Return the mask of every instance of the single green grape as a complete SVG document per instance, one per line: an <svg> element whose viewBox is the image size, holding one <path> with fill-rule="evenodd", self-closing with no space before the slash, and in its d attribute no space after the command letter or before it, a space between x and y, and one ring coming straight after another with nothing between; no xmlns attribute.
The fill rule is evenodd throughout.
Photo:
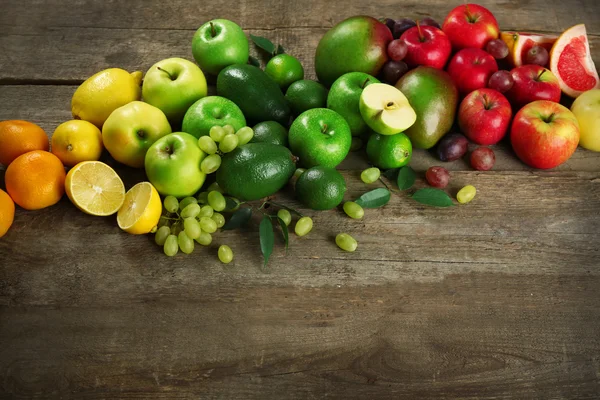
<svg viewBox="0 0 600 400"><path fill-rule="evenodd" d="M198 213L198 217L210 217L212 216L214 212L213 208L209 205L206 205L202 207L199 214Z"/></svg>
<svg viewBox="0 0 600 400"><path fill-rule="evenodd" d="M157 231L155 235L155 243L160 246L164 246L165 243L167 239L170 234L170 228L167 226L161 226Z"/></svg>
<svg viewBox="0 0 600 400"><path fill-rule="evenodd" d="M233 253L230 247L226 245L221 245L218 250L218 257L221 262L226 264L230 263L233 259Z"/></svg>
<svg viewBox="0 0 600 400"><path fill-rule="evenodd" d="M179 208L179 202L176 197L172 196L166 196L164 199L163 203L165 210L166 210L171 213L175 213Z"/></svg>
<svg viewBox="0 0 600 400"><path fill-rule="evenodd" d="M208 204L212 207L214 211L222 211L224 210L226 205L226 201L224 197L220 192L216 191L211 191L208 195Z"/></svg>
<svg viewBox="0 0 600 400"><path fill-rule="evenodd" d="M212 219L208 217L202 217L200 220L200 226L203 232L211 233L211 234L217 231L217 223Z"/></svg>
<svg viewBox="0 0 600 400"><path fill-rule="evenodd" d="M195 239L196 242L203 246L208 246L211 244L212 240L212 236L210 233L202 231L199 237Z"/></svg>
<svg viewBox="0 0 600 400"><path fill-rule="evenodd" d="M181 211L191 204L197 204L198 200L196 199L197 198L189 196L191 197L186 197L179 202L179 210Z"/></svg>
<svg viewBox="0 0 600 400"><path fill-rule="evenodd" d="M313 222L311 218L309 217L301 217L296 223L295 227L295 231L296 235L300 236L304 236L306 235L312 230L313 226Z"/></svg>
<svg viewBox="0 0 600 400"><path fill-rule="evenodd" d="M161 216L157 225L158 228L165 226L169 227L171 223L169 218L166 216Z"/></svg>
<svg viewBox="0 0 600 400"><path fill-rule="evenodd" d="M357 151L361 149L363 145L363 140L359 137L352 137L350 149L350 151Z"/></svg>
<svg viewBox="0 0 600 400"><path fill-rule="evenodd" d="M217 182L214 182L208 186L207 191L207 192L216 191L217 191L223 194L224 192L220 186L219 186Z"/></svg>
<svg viewBox="0 0 600 400"><path fill-rule="evenodd" d="M198 140L198 145L201 150L206 153L210 155L215 154L217 151L217 146L215 141L209 136L201 136Z"/></svg>
<svg viewBox="0 0 600 400"><path fill-rule="evenodd" d="M172 234L167 237L163 246L163 250L165 254L166 255L170 257L175 256L178 252L179 248L178 243L178 239L176 235Z"/></svg>
<svg viewBox="0 0 600 400"><path fill-rule="evenodd" d="M197 199L199 204L207 204L207 202L208 192L202 192L197 195Z"/></svg>
<svg viewBox="0 0 600 400"><path fill-rule="evenodd" d="M208 217L208 218L212 217L214 211L212 207L207 204L200 209L200 214L198 214L198 217L202 218L203 217Z"/></svg>
<svg viewBox="0 0 600 400"><path fill-rule="evenodd" d="M236 132L236 136L238 136L239 141L238 146L241 146L247 144L253 138L254 134L254 132L252 128L245 126L247 127L242 127L241 129Z"/></svg>
<svg viewBox="0 0 600 400"><path fill-rule="evenodd" d="M234 134L227 134L223 139L219 145L219 150L224 153L228 153L232 151L238 146L239 140L238 136Z"/></svg>
<svg viewBox="0 0 600 400"><path fill-rule="evenodd" d="M473 200L476 194L476 189L473 185L468 185L461 188L457 194L457 199L459 203L464 204L468 203Z"/></svg>
<svg viewBox="0 0 600 400"><path fill-rule="evenodd" d="M181 218L193 218L200 214L201 208L197 203L192 203L194 204L190 204L183 209L180 214Z"/></svg>
<svg viewBox="0 0 600 400"><path fill-rule="evenodd" d="M362 219L364 215L364 209L358 204L352 201L349 201L344 203L343 208L344 212L350 217L354 219Z"/></svg>
<svg viewBox="0 0 600 400"><path fill-rule="evenodd" d="M225 219L223 215L219 213L214 213L210 218L214 220L216 222L217 226L217 228L219 228L223 227L225 223Z"/></svg>
<svg viewBox="0 0 600 400"><path fill-rule="evenodd" d="M192 253L194 249L194 241L187 235L185 231L181 231L178 236L178 244L180 249L183 253L188 254Z"/></svg>
<svg viewBox="0 0 600 400"><path fill-rule="evenodd" d="M212 154L208 156L201 162L201 169L205 174L209 174L213 173L217 171L221 164L221 157L217 154Z"/></svg>
<svg viewBox="0 0 600 400"><path fill-rule="evenodd" d="M380 176L380 170L375 167L371 167L373 168L368 168L361 172L361 180L365 183L369 184L374 182L378 180Z"/></svg>
<svg viewBox="0 0 600 400"><path fill-rule="evenodd" d="M228 124L228 125L223 126L223 128L226 136L227 135L231 135L235 134L235 128L231 125Z"/></svg>
<svg viewBox="0 0 600 400"><path fill-rule="evenodd" d="M195 239L199 237L201 233L201 229L198 221L193 217L189 218L185 218L184 221L184 231L191 239Z"/></svg>
<svg viewBox="0 0 600 400"><path fill-rule="evenodd" d="M214 142L220 142L226 134L226 132L223 127L219 126L214 126L210 129L209 134L210 138L212 138Z"/></svg>
<svg viewBox="0 0 600 400"><path fill-rule="evenodd" d="M290 225L292 217L291 218L291 213L286 209L281 209L277 212L277 216L284 221L285 225L288 226Z"/></svg>
<svg viewBox="0 0 600 400"><path fill-rule="evenodd" d="M357 242L353 237L348 234L344 233L338 233L340 234L336 235L335 241L339 248L346 251L350 252L354 252L356 250L357 246Z"/></svg>

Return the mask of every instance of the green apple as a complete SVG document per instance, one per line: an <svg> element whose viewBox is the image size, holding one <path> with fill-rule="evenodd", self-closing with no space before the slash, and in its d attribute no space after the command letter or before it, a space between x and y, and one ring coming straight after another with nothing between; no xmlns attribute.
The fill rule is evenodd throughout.
<svg viewBox="0 0 600 400"><path fill-rule="evenodd" d="M206 23L199 28L194 35L192 41L192 52L195 59L202 70L213 75L218 75L221 70L230 65L235 64L247 64L249 57L249 45L248 40L242 29L234 22L224 19L216 19Z"/></svg>
<svg viewBox="0 0 600 400"><path fill-rule="evenodd" d="M209 96L201 99L194 103L188 110L183 118L182 127L182 131L186 132L198 138L202 136L208 135L211 127L229 125L233 126L236 131L246 126L246 120L240 108L232 101L220 96Z"/></svg>
<svg viewBox="0 0 600 400"><path fill-rule="evenodd" d="M190 61L180 58L170 58L158 62L151 67L144 76L142 91L143 100L148 103L162 110L169 120L176 123L180 123L186 111L193 103L207 95L207 83L204 74L197 65Z"/></svg>
<svg viewBox="0 0 600 400"><path fill-rule="evenodd" d="M158 108L140 101L134 101L112 111L102 127L102 139L105 147L115 160L131 167L140 168L144 166L144 159L147 151L154 142L171 132L171 127L164 113Z"/></svg>
<svg viewBox="0 0 600 400"><path fill-rule="evenodd" d="M374 83L366 87L361 94L360 98L359 107L363 119L370 128L376 132L383 135L393 135L402 132L414 124L416 120L416 114L405 95L399 90L393 86L380 83Z"/></svg>
<svg viewBox="0 0 600 400"><path fill-rule="evenodd" d="M349 125L341 115L334 111L323 108L315 108L302 113L292 124L289 131L289 144L293 154L300 158L299 162L303 167L308 168L318 165L334 168L344 160L349 151L352 138Z"/></svg>
<svg viewBox="0 0 600 400"><path fill-rule="evenodd" d="M161 195L173 195L178 198L190 196L196 193L204 183L207 174L202 172L200 165L206 154L198 147L196 138L189 134L182 132L177 132L165 136L157 141L148 149L145 159L145 169L148 179Z"/></svg>
<svg viewBox="0 0 600 400"><path fill-rule="evenodd" d="M343 75L336 80L331 87L327 99L327 108L334 110L344 117L350 126L352 136L359 136L369 132L369 128L361 116L359 105L360 101L360 96L365 87L373 83L381 83L378 79L368 74L360 72L351 72Z"/></svg>

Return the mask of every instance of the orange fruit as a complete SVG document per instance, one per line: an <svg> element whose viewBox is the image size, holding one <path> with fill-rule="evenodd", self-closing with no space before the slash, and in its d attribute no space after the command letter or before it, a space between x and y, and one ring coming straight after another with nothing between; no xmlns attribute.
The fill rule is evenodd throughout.
<svg viewBox="0 0 600 400"><path fill-rule="evenodd" d="M0 189L0 238L4 236L12 224L14 219L15 207L14 203L10 196L7 193Z"/></svg>
<svg viewBox="0 0 600 400"><path fill-rule="evenodd" d="M558 78L561 89L565 94L574 98L578 97L583 92L600 87L600 80L597 71L590 53L590 49L585 26L583 23L572 27L563 32L552 47L550 54L550 69Z"/></svg>
<svg viewBox="0 0 600 400"><path fill-rule="evenodd" d="M500 38L505 42L509 49L509 54L506 59L511 65L516 67L524 65L524 59L526 54L533 46L538 45L544 47L549 53L558 36L553 35L525 33L510 31L506 31L500 33Z"/></svg>
<svg viewBox="0 0 600 400"><path fill-rule="evenodd" d="M30 151L37 150L41 150L48 151L49 147L49 140L44 130L36 124L27 121L17 120L8 120L0 122L0 164L8 165L19 156Z"/></svg>
<svg viewBox="0 0 600 400"><path fill-rule="evenodd" d="M7 191L16 204L27 210L35 210L47 207L56 204L64 194L66 174L62 163L55 155L49 152L37 150L23 154L15 159L8 167L5 174L5 182Z"/></svg>

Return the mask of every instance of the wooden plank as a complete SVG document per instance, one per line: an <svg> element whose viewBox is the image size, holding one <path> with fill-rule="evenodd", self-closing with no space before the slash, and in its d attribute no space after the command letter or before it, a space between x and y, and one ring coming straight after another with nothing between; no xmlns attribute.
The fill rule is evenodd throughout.
<svg viewBox="0 0 600 400"><path fill-rule="evenodd" d="M70 111L70 103L72 95L75 90L75 86L27 85L6 85L0 87L0 104L4 104L0 109L0 120L11 119L23 119L38 123L51 136L54 130L59 124L72 118ZM589 151L579 147L570 160L556 169L558 171L600 171L600 153ZM468 161L460 160L449 163L441 163L431 151L415 150L411 166L416 170L423 171L434 165L442 165L450 170L470 170ZM493 146L497 160L494 170L501 171L526 171L530 170L527 166L519 161L512 151L508 143L502 143L497 146ZM359 170L368 167L366 155L362 152L350 154L340 168Z"/></svg>

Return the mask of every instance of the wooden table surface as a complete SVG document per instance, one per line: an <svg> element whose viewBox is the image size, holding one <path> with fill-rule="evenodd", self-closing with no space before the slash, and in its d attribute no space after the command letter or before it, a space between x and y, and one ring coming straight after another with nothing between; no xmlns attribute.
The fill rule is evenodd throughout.
<svg viewBox="0 0 600 400"><path fill-rule="evenodd" d="M305 213L314 218L316 228L305 238L292 237L288 254L278 242L267 272L261 270L256 221L243 231L218 233L211 248L201 248L189 256L165 257L150 237L131 236L119 230L115 218L94 218L77 211L65 197L58 205L34 213L18 209L13 227L0 242L0 399L282 399L331 398L354 399L443 398L600 399L600 154L579 149L570 161L553 171L531 171L517 160L507 145L499 145L495 170L483 173L470 170L462 160L448 165L452 171L451 194L467 183L477 186L478 196L471 204L444 210L421 206L402 195L394 195L387 207L368 211L363 221L350 220L338 210ZM229 18L240 24L246 32L269 37L304 62L308 78L314 78L313 54L320 37L336 23L351 15L434 17L440 22L450 9L463 1L421 0L367 2L359 0L329 2L228 0L195 2L188 1L2 0L0 4L0 118L33 120L51 134L58 124L70 119L70 99L77 85L94 73L108 67L145 70L160 59L177 56L191 59L191 37L199 25L212 18ZM586 23L596 62L600 67L600 3L596 0L482 0L495 14L502 29L559 32L577 23ZM350 200L368 189L357 176L367 164L363 156L354 154L343 165ZM356 253L341 253L331 238L341 230L353 234L360 243ZM225 267L216 260L216 247L225 242L235 251L235 262ZM412 165L420 173L437 162L428 152L416 151ZM144 173L113 164L129 187L144 178ZM279 201L300 207L285 191Z"/></svg>

